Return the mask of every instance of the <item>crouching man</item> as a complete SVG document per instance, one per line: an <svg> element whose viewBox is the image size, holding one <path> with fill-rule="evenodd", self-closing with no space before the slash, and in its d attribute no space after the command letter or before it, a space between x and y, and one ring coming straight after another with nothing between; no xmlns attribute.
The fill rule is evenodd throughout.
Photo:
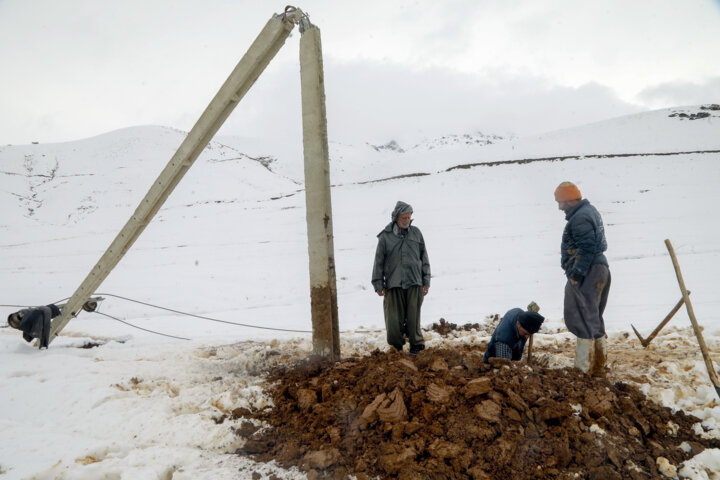
<svg viewBox="0 0 720 480"><path fill-rule="evenodd" d="M23 331L23 338L30 343L33 339L38 338L40 342L39 349L48 349L51 319L60 315L61 311L56 305L51 304L46 306L35 307L24 309L9 315L7 321L12 328Z"/></svg>
<svg viewBox="0 0 720 480"><path fill-rule="evenodd" d="M484 362L488 364L491 357L504 358L515 361L521 360L526 341L535 333L539 330L545 318L536 311L530 311L538 308L534 302L528 306L529 310L525 311L519 308L514 308L508 311L503 317L493 333L484 356Z"/></svg>

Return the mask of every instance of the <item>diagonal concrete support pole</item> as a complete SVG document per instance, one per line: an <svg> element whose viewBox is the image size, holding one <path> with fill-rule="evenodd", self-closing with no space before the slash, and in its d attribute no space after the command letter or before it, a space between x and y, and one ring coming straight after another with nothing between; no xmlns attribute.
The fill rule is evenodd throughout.
<svg viewBox="0 0 720 480"><path fill-rule="evenodd" d="M53 340L105 279L133 244L163 204L175 187L239 102L251 87L284 43L294 27L294 22L284 15L274 15L268 22L213 99L141 202L134 213L98 262L75 292L62 310L62 315L51 324L50 342Z"/></svg>
<svg viewBox="0 0 720 480"><path fill-rule="evenodd" d="M310 270L311 306L314 354L338 360L340 355L336 279L334 255L333 231L329 169L329 155L321 42L319 29L304 19L300 24L301 37L300 46L304 161L305 171L306 213Z"/></svg>

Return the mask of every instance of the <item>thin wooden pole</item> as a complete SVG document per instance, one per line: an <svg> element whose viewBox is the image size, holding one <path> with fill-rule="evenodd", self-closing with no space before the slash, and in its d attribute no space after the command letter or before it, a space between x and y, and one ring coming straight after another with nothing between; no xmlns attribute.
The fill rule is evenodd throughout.
<svg viewBox="0 0 720 480"><path fill-rule="evenodd" d="M673 308L671 311L649 336L646 340L641 336L635 327L631 324L631 326L639 339L643 347L647 347L649 344L665 326L673 317L677 313L684 303L684 298L681 298ZM686 291L690 296L691 291Z"/></svg>
<svg viewBox="0 0 720 480"><path fill-rule="evenodd" d="M529 340L528 349L527 362L529 365L532 361L532 351L534 335L531 334Z"/></svg>
<svg viewBox="0 0 720 480"><path fill-rule="evenodd" d="M720 397L720 383L716 374L713 363L709 355L709 351L706 344L699 325L696 319L690 299L689 294L685 286L680 267L670 240L666 238L665 243L670 254L674 266L680 289L683 295L684 302L699 344L705 363L710 379L714 386L719 397Z"/></svg>

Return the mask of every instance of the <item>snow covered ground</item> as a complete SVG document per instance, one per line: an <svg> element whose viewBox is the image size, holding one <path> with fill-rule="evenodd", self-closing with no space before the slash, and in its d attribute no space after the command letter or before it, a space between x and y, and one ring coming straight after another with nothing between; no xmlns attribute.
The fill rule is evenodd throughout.
<svg viewBox="0 0 720 480"><path fill-rule="evenodd" d="M106 295L98 311L141 327L190 340L157 336L101 315L84 313L72 321L46 352L36 351L9 327L0 330L0 478L135 479L239 478L250 478L251 472L296 479L304 476L230 455L238 444L229 420L218 425L212 420L237 407L264 404L257 375L265 366L307 355L311 348L310 333L262 330L190 317L128 301L124 297L212 318L265 327L306 331L311 329L301 145L283 145L275 141L228 137L213 140L145 232L100 288ZM367 145L331 144L331 170L339 311L343 356L385 347L381 304L369 283L377 233L385 226L397 199L413 204L415 222L426 238L434 279L422 313L425 326L442 318L457 324L481 322L488 316L536 300L547 319L547 332L561 330L564 276L559 266L559 241L565 221L551 195L562 180L573 180L604 216L613 280L605 321L618 347L617 364L630 377L648 374L638 342L623 336L632 323L646 336L681 297L664 239L672 240L698 317L716 361L720 356L720 229L715 208L720 171L720 112L697 106L645 113L531 138L498 139L474 133L393 149ZM184 137L184 132L162 127L135 127L80 141L59 144L0 146L0 265L0 313L3 319L18 306L47 304L70 296L111 242ZM720 410L700 357L689 342L686 356L650 373L647 394L661 402L697 414L712 435L720 423ZM659 350L692 340L688 322L684 308L657 341ZM720 451L707 451L697 457L691 478L716 478L720 473ZM477 334L447 341L429 333L429 346L456 341L481 341ZM551 345L567 334L546 334L537 343ZM695 121L673 114L711 113ZM571 360L565 351L556 358L559 365ZM101 346L84 349L91 341Z"/></svg>

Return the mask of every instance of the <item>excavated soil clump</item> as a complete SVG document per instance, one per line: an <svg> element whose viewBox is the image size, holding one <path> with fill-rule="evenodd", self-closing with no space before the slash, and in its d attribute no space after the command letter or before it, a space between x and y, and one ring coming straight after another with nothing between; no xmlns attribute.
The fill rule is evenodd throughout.
<svg viewBox="0 0 720 480"><path fill-rule="evenodd" d="M284 467L296 466L311 478L372 477L410 479L530 479L563 478L598 479L642 479L675 476L675 467L707 447L720 447L720 441L700 439L691 429L698 419L653 403L631 385L591 377L572 369L556 369L499 360L492 365L482 363L482 351L471 346L450 349L430 349L415 357L406 353L373 351L368 357L349 359L333 364L312 360L271 372L268 379L274 407L256 413L240 408L233 415L267 425L259 430L248 421L236 432L247 441L238 452L264 462L275 460Z"/></svg>
<svg viewBox="0 0 720 480"><path fill-rule="evenodd" d="M442 336L446 336L450 333L454 331L470 331L474 330L478 331L481 329L481 325L478 323L467 323L459 327L456 323L447 322L444 318L440 318L438 322L434 323L429 326L429 330L430 330ZM494 317L500 318L496 314Z"/></svg>

